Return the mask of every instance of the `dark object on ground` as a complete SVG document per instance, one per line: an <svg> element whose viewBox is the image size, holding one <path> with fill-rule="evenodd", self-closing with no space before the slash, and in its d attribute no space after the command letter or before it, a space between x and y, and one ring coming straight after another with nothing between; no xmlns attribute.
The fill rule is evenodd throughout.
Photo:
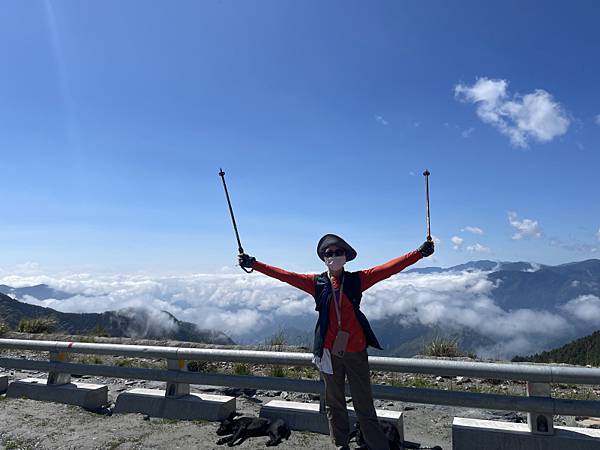
<svg viewBox="0 0 600 450"><path fill-rule="evenodd" d="M498 420L507 422L522 423L527 423L527 418L524 414L520 413L512 412L507 412L503 413L492 413L489 420Z"/></svg>
<svg viewBox="0 0 600 450"><path fill-rule="evenodd" d="M291 432L284 420L278 419L272 422L269 419L246 416L236 417L240 414L233 411L228 418L223 421L217 430L217 435L226 437L219 439L216 443L220 445L227 443L228 447L240 444L250 437L269 436L266 446L277 446L284 439L289 439Z"/></svg>
<svg viewBox="0 0 600 450"><path fill-rule="evenodd" d="M285 421L281 419L278 419L271 423L268 430L269 441L267 441L266 446L277 446L284 439L288 440L291 434L291 430L290 429Z"/></svg>
<svg viewBox="0 0 600 450"><path fill-rule="evenodd" d="M390 450L443 450L440 446L429 447L421 447L419 443L407 441L401 441L398 430L395 424L387 421L380 421L380 426L389 442ZM350 433L350 441L354 438L357 445L357 449L368 450L367 446L362 435L359 422L356 422L354 430Z"/></svg>
<svg viewBox="0 0 600 450"><path fill-rule="evenodd" d="M403 441L401 446L401 450L443 450L442 447L438 446L430 447L421 447L419 443L416 443L408 441Z"/></svg>
<svg viewBox="0 0 600 450"><path fill-rule="evenodd" d="M92 409L84 408L88 411L97 414L107 416L112 416L113 412L112 410L112 406L102 406L94 409Z"/></svg>
<svg viewBox="0 0 600 450"><path fill-rule="evenodd" d="M401 450L401 446L402 442L396 425L390 422L386 421L380 421L380 426L389 443L390 450ZM350 440L354 438L359 449L367 449L367 447L361 432L359 422L356 422L354 430L350 433Z"/></svg>
<svg viewBox="0 0 600 450"><path fill-rule="evenodd" d="M227 387L220 390L221 391L223 395L238 397L243 395L247 397L251 397L255 395L256 395L257 390L256 389L248 388L241 388Z"/></svg>

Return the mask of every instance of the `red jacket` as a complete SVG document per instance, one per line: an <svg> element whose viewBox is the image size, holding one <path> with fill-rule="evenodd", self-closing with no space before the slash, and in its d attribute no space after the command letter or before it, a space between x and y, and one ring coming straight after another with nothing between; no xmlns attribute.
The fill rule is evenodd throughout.
<svg viewBox="0 0 600 450"><path fill-rule="evenodd" d="M375 284L399 272L420 260L422 256L419 251L414 251L378 266L358 272L360 277L361 290L364 292ZM300 274L291 272L256 261L253 265L254 269L268 276L278 279L304 291L312 296L315 296L315 282L316 274ZM363 351L366 347L365 336L354 312L353 306L347 297L343 293L341 303L342 329L350 333L349 339L346 351L353 352ZM329 319L329 325L323 348L331 349L338 330L337 315L333 300L330 304ZM334 288L338 289L340 280L335 277L331 277Z"/></svg>

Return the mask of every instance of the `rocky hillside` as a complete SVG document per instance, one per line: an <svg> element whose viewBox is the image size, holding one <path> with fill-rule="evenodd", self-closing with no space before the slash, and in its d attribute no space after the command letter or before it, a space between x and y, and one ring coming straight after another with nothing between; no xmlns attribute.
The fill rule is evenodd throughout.
<svg viewBox="0 0 600 450"><path fill-rule="evenodd" d="M56 324L56 330L70 334L96 334L100 332L112 336L165 339L171 339L183 341L223 344L235 344L225 333L213 330L199 329L195 324L179 320L167 311L153 312L142 309L131 309L98 313L64 313L48 308L21 302L6 295L0 293L0 321L5 323L14 330L22 319L53 319Z"/></svg>

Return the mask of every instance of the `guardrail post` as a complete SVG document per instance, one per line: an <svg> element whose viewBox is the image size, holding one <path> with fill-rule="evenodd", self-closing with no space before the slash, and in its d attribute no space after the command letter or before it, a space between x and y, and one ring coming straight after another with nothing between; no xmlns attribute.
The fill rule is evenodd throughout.
<svg viewBox="0 0 600 450"><path fill-rule="evenodd" d="M319 413L325 414L326 412L326 401L324 392L319 393ZM323 382L323 376L321 371L319 371L320 379L323 384L324 380Z"/></svg>
<svg viewBox="0 0 600 450"><path fill-rule="evenodd" d="M63 373L52 371L50 371L48 375L47 381L47 385L65 385L71 383L71 374L67 373ZM64 352L50 351L50 358L49 358L51 362L66 362L70 359L70 355Z"/></svg>
<svg viewBox="0 0 600 450"><path fill-rule="evenodd" d="M533 412L529 412L527 415L528 423L530 432L535 434L550 435L554 434L553 421L553 416L551 415ZM543 383L527 382L527 396L546 397L551 397L551 388L549 383Z"/></svg>
<svg viewBox="0 0 600 450"><path fill-rule="evenodd" d="M167 382L165 396L169 398L179 398L185 396L190 395L190 385L186 383ZM183 371L187 371L186 361L182 359L167 359L167 370Z"/></svg>

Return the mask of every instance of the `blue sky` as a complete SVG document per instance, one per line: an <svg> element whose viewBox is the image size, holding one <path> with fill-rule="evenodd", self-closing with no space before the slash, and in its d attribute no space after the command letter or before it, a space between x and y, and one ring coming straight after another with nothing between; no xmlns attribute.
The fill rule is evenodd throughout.
<svg viewBox="0 0 600 450"><path fill-rule="evenodd" d="M351 268L371 266L416 248L426 237L423 168L431 171L432 232L440 241L434 260L419 264L451 265L474 259L525 260L553 264L596 257L600 254L600 207L594 169L600 166L600 66L597 62L600 6L597 2L430 2L286 1L151 2L4 1L0 7L0 169L2 174L0 236L0 269L7 273L32 267L44 271L136 272L216 272L235 263L236 246L217 169L224 167L245 249L263 261L295 270L321 270L313 248L322 233L339 233L358 249L359 257Z"/></svg>

